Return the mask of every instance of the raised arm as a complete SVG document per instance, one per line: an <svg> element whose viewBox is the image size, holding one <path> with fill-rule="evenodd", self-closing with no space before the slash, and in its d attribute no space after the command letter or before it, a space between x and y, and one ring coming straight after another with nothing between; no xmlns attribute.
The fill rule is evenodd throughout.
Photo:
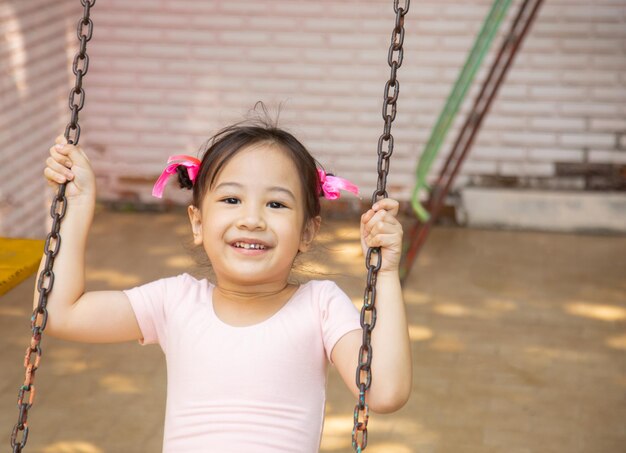
<svg viewBox="0 0 626 453"><path fill-rule="evenodd" d="M94 174L87 156L80 147L66 144L65 138L61 136L56 139L56 145L51 148L44 173L48 183L56 188L60 184L66 182L67 211L61 223L60 235L62 243L54 263L54 286L48 297L47 308L49 315L46 332L53 336L73 341L92 342L123 342L141 338L141 333L129 301L122 291L102 291L85 293L85 252L88 234L94 216L96 188ZM35 288L34 307L38 306L39 292ZM39 268L38 276L45 264L45 254Z"/></svg>
<svg viewBox="0 0 626 453"><path fill-rule="evenodd" d="M376 286L376 300L377 320L371 336L372 352L372 362L371 366L372 382L367 398L370 409L375 412L386 413L396 411L406 403L410 395L412 384L412 360L406 313L399 277L399 267L402 245L402 228L396 217L398 213L398 202L391 199L377 201L361 218L361 229L362 245L365 252L368 247L381 247L382 263L378 274ZM355 382L355 373L358 362L358 352L362 343L362 332L353 331L341 338L333 349L332 358L345 383L356 397L359 392Z"/></svg>

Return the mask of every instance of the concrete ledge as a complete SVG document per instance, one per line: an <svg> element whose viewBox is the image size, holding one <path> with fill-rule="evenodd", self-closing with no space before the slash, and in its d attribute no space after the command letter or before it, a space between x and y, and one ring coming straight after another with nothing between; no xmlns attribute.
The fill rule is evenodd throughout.
<svg viewBox="0 0 626 453"><path fill-rule="evenodd" d="M461 224L476 227L498 227L567 232L609 232L626 233L626 192L618 192L546 191L493 188L467 187L460 190L461 199L457 214L457 221Z"/></svg>

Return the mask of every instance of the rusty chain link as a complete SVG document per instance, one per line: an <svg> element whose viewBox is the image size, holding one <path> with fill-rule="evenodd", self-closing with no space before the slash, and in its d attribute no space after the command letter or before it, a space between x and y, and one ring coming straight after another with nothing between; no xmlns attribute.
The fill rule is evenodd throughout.
<svg viewBox="0 0 626 453"><path fill-rule="evenodd" d="M26 445L29 433L28 420L28 413L34 403L35 395L34 379L41 360L42 352L41 341L48 319L47 302L48 296L53 287L54 279L53 264L61 246L60 225L67 208L67 199L65 195L66 184L61 184L51 205L50 214L53 220L51 230L46 239L44 249L44 253L46 257L44 267L38 278L37 287L39 294L38 304L31 317L32 336L24 358L25 378L23 385L19 387L17 405L19 411L17 421L12 430L10 441L13 453L21 453ZM89 58L86 52L87 42L91 39L93 32L93 23L90 17L90 10L95 4L96 0L80 0L83 10L83 15L79 20L77 26L77 35L80 43L78 51L73 61L72 69L76 77L74 86L71 90L69 96L69 108L71 112L71 118L65 130L65 139L72 144L78 144L80 133L78 118L79 111L83 108L85 100L85 92L82 86L83 78L88 70Z"/></svg>
<svg viewBox="0 0 626 453"><path fill-rule="evenodd" d="M359 398L354 410L354 425L352 433L352 443L353 451L360 452L366 448L368 435L367 428L369 417L369 407L366 401L366 393L370 388L372 377L371 373L372 355L371 337L377 318L375 305L376 299L376 285L377 275L382 263L380 247L368 248L365 263L368 271L363 306L361 310L360 323L363 330L362 344L359 351L358 362L356 373L356 384L359 390ZM378 158L377 168L378 176L377 187L372 196L372 204L383 198L387 198L386 183L389 167L389 159L393 152L394 140L391 132L392 124L395 119L397 111L396 105L400 87L397 78L397 71L402 64L403 59L404 25L404 17L409 10L410 0L405 0L404 8L399 6L399 0L394 0L394 9L396 17L388 55L388 63L391 69L389 80L385 84L383 100L382 115L384 122L383 132L379 139L377 148Z"/></svg>

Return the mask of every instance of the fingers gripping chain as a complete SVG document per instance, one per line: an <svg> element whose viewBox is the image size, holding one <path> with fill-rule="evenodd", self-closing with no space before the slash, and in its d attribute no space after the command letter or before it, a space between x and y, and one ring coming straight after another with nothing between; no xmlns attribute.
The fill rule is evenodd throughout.
<svg viewBox="0 0 626 453"><path fill-rule="evenodd" d="M368 272L363 306L361 310L360 324L363 329L363 342L359 351L358 364L356 372L356 384L359 391L359 398L354 410L354 425L352 433L352 443L353 451L360 452L367 447L367 426L369 418L369 408L366 402L366 392L370 387L372 378L371 369L372 357L371 334L376 322L376 278L382 264L382 258L380 247L369 247L365 261ZM404 17L409 10L410 0L406 0L403 7L399 6L399 0L394 0L394 9L396 17L388 55L388 63L391 69L390 78L385 84L382 111L384 123L383 133L378 140L378 161L377 168L378 176L377 187L372 196L372 204L383 198L387 198L386 181L389 170L389 160L393 152L394 139L391 133L391 128L397 112L396 104L399 96L399 82L396 77L398 68L402 65L403 58L404 24Z"/></svg>
<svg viewBox="0 0 626 453"><path fill-rule="evenodd" d="M17 403L18 411L18 419L11 432L10 442L13 453L21 453L25 447L29 436L28 413L34 403L35 395L35 387L34 383L36 372L39 366L42 353L41 341L48 317L47 304L48 296L53 287L54 281L53 264L61 245L60 226L67 209L67 199L65 195L66 184L61 184L51 206L50 213L53 221L51 230L46 239L44 250L46 256L44 268L39 276L37 286L39 293L38 305L32 314L31 321L32 336L24 358L25 378L23 385L19 386ZM84 107L85 97L85 92L82 86L83 77L87 73L89 60L86 50L87 43L93 35L93 23L90 17L90 8L95 5L96 0L80 0L83 10L83 15L79 20L77 26L77 33L80 44L79 49L73 61L73 72L76 77L75 85L71 90L69 96L69 108L71 112L71 118L66 128L65 137L70 144L77 144L80 136L80 127L78 123L78 113Z"/></svg>

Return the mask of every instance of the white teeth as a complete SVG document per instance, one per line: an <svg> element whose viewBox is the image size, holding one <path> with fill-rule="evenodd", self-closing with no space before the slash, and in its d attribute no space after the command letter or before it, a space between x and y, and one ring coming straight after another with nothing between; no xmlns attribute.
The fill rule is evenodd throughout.
<svg viewBox="0 0 626 453"><path fill-rule="evenodd" d="M251 243L237 242L233 245L238 248L250 249L263 250L266 248L263 244Z"/></svg>

